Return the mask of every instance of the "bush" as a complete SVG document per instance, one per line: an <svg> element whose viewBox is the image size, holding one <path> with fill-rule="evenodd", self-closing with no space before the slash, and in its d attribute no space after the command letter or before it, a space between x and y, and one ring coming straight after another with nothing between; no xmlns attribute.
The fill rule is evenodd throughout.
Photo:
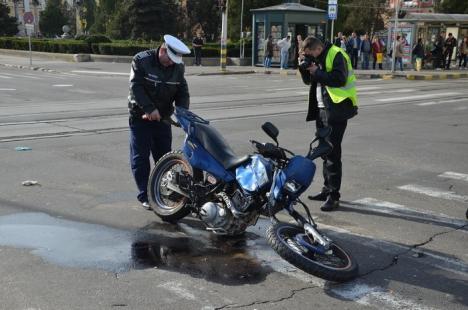
<svg viewBox="0 0 468 310"><path fill-rule="evenodd" d="M65 53L69 54L84 53L90 53L90 49L89 46L81 41L69 40L50 40L32 39L31 42L33 51L56 53ZM29 44L28 39L22 38L10 38L0 38L0 48L10 49L25 50L29 50Z"/></svg>
<svg viewBox="0 0 468 310"><path fill-rule="evenodd" d="M104 35L90 35L85 38L84 41L85 42L90 46L93 44L100 43L110 43L112 42L110 38Z"/></svg>
<svg viewBox="0 0 468 310"><path fill-rule="evenodd" d="M106 55L113 55L132 56L142 51L150 49L156 47L151 44L133 44L111 43L101 43L99 44L93 44L92 48L93 52L98 51L99 54Z"/></svg>

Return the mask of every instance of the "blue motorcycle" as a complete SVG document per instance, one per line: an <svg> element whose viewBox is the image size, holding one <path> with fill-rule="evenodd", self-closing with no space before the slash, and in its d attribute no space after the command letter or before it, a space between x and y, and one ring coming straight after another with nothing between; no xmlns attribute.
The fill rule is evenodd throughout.
<svg viewBox="0 0 468 310"><path fill-rule="evenodd" d="M187 134L181 150L166 154L156 164L151 174L148 186L149 199L154 212L164 221L175 223L190 214L200 219L210 231L216 234L233 236L244 233L247 227L255 225L261 215L269 217L272 222L266 233L270 246L285 260L306 272L331 281L342 282L356 277L358 273L358 265L347 251L318 230L307 206L300 200L300 196L312 183L316 168L313 160L327 154L332 148L327 138L330 133L327 129L320 129L311 144L307 156L301 156L279 146L278 140L279 130L272 124L268 122L261 127L276 144L251 141L256 151L251 155L238 157L221 135L208 121L185 109L177 107L175 113L176 121L169 121L174 125L182 128ZM283 211L290 215L297 224L292 224L279 221L277 215ZM301 215L294 207L301 206L304 210Z"/></svg>

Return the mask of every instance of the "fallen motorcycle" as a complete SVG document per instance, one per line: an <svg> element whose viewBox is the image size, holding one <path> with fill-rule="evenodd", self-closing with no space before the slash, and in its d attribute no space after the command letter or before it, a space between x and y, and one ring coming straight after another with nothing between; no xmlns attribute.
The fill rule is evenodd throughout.
<svg viewBox="0 0 468 310"><path fill-rule="evenodd" d="M191 214L200 219L212 233L232 236L244 233L248 226L254 226L261 215L269 217L272 223L267 230L266 235L269 245L285 260L304 271L327 280L341 282L349 280L358 275L358 265L346 250L321 232L314 221L307 206L301 201L300 196L312 183L316 168L314 160L327 154L332 147L326 138L331 133L326 129L319 130L306 156L297 155L278 145L279 130L272 124L268 122L261 127L276 144L251 141L255 149L255 154L240 157L236 155L218 131L207 121L190 111L177 107L175 111L176 121L170 120L171 124L182 128L187 134L181 150L166 154L156 164L151 174L148 186L149 200L154 211L162 220L174 223ZM297 223L292 224L279 221L276 214L282 210L286 211ZM297 205L304 209L303 215L296 210Z"/></svg>

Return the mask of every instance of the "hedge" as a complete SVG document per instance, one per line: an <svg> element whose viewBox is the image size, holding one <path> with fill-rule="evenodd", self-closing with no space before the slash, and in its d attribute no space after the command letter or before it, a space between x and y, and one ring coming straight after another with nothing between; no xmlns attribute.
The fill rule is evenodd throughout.
<svg viewBox="0 0 468 310"><path fill-rule="evenodd" d="M159 44L155 43L147 43L132 41L120 41L112 43L101 43L98 41L106 41L109 39L104 36L84 36L74 40L70 40L58 39L54 40L42 39L32 39L32 47L33 51L56 53L66 53L70 54L85 53L89 53L107 55L113 55L132 56L142 51L154 48ZM0 37L0 48L7 49L28 50L29 46L28 39L13 37ZM202 57L220 57L220 44L210 43L204 46L202 52ZM228 57L239 57L239 44L230 43L227 47L228 49ZM251 49L249 45L246 45L245 54L247 56L251 55ZM192 48L190 56L194 56Z"/></svg>

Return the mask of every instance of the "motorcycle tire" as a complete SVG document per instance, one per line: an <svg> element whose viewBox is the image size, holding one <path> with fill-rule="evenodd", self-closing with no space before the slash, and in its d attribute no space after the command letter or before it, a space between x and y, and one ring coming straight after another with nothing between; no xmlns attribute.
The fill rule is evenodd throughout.
<svg viewBox="0 0 468 310"><path fill-rule="evenodd" d="M148 194L149 202L156 215L166 222L175 223L189 214L190 210L186 205L188 198L180 194L170 190L166 187L168 175L171 171L171 169L177 165L181 165L187 174L193 177L193 171L191 166L180 151L175 151L168 153L159 159L151 173L148 184ZM168 203L174 203L174 206L169 206ZM173 199L177 199L177 201L173 201Z"/></svg>
<svg viewBox="0 0 468 310"><path fill-rule="evenodd" d="M331 244L332 255L321 255L310 251L306 251L294 240L294 236L298 234L304 234L304 229L296 225L280 222L278 222L271 225L267 231L267 240L271 247L284 259L298 268L306 272L329 281L338 282L343 282L351 280L358 275L358 265L352 257L335 242ZM323 258L328 259L328 257L343 260L342 265L334 267L327 264L323 263ZM292 238L284 239L289 236Z"/></svg>

